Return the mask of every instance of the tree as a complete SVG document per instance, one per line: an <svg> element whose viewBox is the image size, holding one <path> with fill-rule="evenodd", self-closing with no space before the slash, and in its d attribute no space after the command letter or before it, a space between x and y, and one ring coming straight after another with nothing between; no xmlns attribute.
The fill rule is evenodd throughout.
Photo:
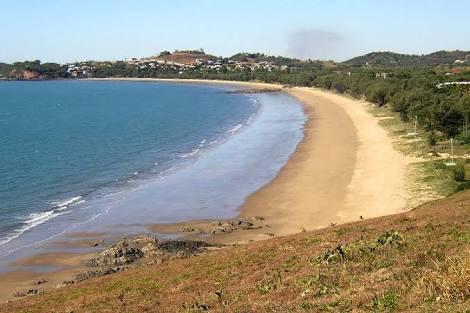
<svg viewBox="0 0 470 313"><path fill-rule="evenodd" d="M366 97L368 101L373 103L380 107L381 106L385 105L388 89L386 85L384 84L375 84L368 87L365 93Z"/></svg>
<svg viewBox="0 0 470 313"><path fill-rule="evenodd" d="M469 127L470 119L470 95L465 95L465 96L461 98L458 105L460 110L461 110L464 117L463 127L462 134L466 140L470 137L470 125Z"/></svg>

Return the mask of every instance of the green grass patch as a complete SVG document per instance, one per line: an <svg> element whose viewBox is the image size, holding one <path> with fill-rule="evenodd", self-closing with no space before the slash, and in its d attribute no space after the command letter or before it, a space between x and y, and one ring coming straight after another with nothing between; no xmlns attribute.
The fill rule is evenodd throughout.
<svg viewBox="0 0 470 313"><path fill-rule="evenodd" d="M430 161L418 163L416 166L420 174L420 181L430 186L434 190L441 196L447 196L459 191L459 187L461 183L456 181L452 166L446 166L443 160L435 160L434 161Z"/></svg>
<svg viewBox="0 0 470 313"><path fill-rule="evenodd" d="M399 303L399 298L400 298L399 294L396 289L392 289L387 291L381 295L374 297L372 301L372 309L376 312L393 312L397 310Z"/></svg>
<svg viewBox="0 0 470 313"><path fill-rule="evenodd" d="M453 228L447 232L447 235L453 239L454 240L460 241L466 243L466 244L470 244L470 231L463 231L456 228Z"/></svg>

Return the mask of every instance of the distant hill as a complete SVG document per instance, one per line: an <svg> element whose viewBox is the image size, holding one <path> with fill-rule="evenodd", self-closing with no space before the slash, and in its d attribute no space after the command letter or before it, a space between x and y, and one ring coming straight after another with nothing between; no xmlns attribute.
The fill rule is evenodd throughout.
<svg viewBox="0 0 470 313"><path fill-rule="evenodd" d="M440 65L463 64L470 65L470 51L460 51L440 51L425 55L418 55L402 54L390 52L374 52L353 58L343 63L343 64L355 66L363 66L367 65L372 66L382 66L386 67L395 66L435 66Z"/></svg>
<svg viewBox="0 0 470 313"><path fill-rule="evenodd" d="M243 53L238 53L228 58L231 60L243 62L270 62L278 65L282 65L293 66L298 64L302 62L301 60L286 57L278 56L273 56L267 55L263 53L253 53L241 52Z"/></svg>
<svg viewBox="0 0 470 313"><path fill-rule="evenodd" d="M0 63L0 77L7 77L10 72L12 69L13 68L12 65L4 63Z"/></svg>
<svg viewBox="0 0 470 313"><path fill-rule="evenodd" d="M157 59L175 63L184 64L195 64L199 60L206 62L209 60L216 60L217 57L206 53L202 50L190 50L178 51L178 50L173 52L165 51L160 53L157 57Z"/></svg>

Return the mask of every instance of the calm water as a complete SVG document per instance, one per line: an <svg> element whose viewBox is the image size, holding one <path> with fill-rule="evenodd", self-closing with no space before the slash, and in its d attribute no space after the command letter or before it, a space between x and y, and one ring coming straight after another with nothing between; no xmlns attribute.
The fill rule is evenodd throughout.
<svg viewBox="0 0 470 313"><path fill-rule="evenodd" d="M232 216L248 195L271 180L286 161L301 138L304 116L299 104L288 96L281 94L251 95L227 93L225 89L211 86L128 82L54 81L50 82L0 82L0 259L27 247L38 248L40 244L67 231L101 230L105 227L119 224L142 225L146 223L169 222L191 218L224 217Z"/></svg>

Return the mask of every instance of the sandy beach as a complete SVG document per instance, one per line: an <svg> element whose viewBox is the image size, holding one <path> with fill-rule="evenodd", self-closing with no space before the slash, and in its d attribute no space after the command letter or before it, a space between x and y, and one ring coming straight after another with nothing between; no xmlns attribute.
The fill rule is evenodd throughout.
<svg viewBox="0 0 470 313"><path fill-rule="evenodd" d="M293 155L274 180L250 196L240 210L240 217L260 216L264 218L263 225L269 225L269 230L263 228L247 231L237 231L219 235L216 241L226 243L238 243L265 239L273 235L286 235L305 230L314 230L334 224L351 222L357 220L393 214L409 209L406 204L410 196L406 188L406 168L413 161L393 148L392 140L387 133L378 123L379 119L372 116L368 111L369 103L317 89L304 87L283 88L283 90L298 99L303 104L307 120L304 130L304 137ZM163 232L178 232L181 228L196 223L192 222L175 225L154 225L151 230ZM279 88L279 85L260 83L240 83L240 85L253 88ZM208 83L200 80L190 80L185 82ZM217 81L218 84L226 84L231 82Z"/></svg>
<svg viewBox="0 0 470 313"><path fill-rule="evenodd" d="M296 152L275 180L250 197L241 209L241 216L260 215L270 218L274 233L282 235L297 232L301 229L313 230L330 225L397 213L406 209L407 192L405 188L405 172L410 160L393 149L391 138L387 134L378 124L378 120L367 112L367 103L311 88L292 88L288 92L304 104L308 120L304 133L304 139L298 147Z"/></svg>
<svg viewBox="0 0 470 313"><path fill-rule="evenodd" d="M304 106L304 111L308 118L304 130L304 137L293 155L274 180L250 196L239 210L240 218L257 216L262 218L261 226L248 230L239 230L210 237L209 241L224 243L241 243L326 227L332 224L343 223L400 212L406 209L408 194L405 187L405 173L407 166L411 161L393 148L391 139L378 124L378 120L367 112L367 103L311 88L294 87L281 89L299 100ZM55 272L40 274L14 273L0 276L1 293L0 302L10 298L13 291L28 284L33 278L46 277L51 283L43 288L51 288L58 280L53 277L64 279L64 275ZM282 86L262 83L240 83L221 81L210 82L199 80L157 80L182 83L223 84L236 84L249 88L282 88ZM190 221L184 223L168 225L149 225L151 231L163 233L180 233L182 226L197 225L200 221ZM68 273L75 272L83 266L83 259L65 256ZM21 260L21 265L34 265L34 257L26 260ZM187 238L196 238L197 234L182 234ZM157 81L154 79L136 79L136 81ZM41 260L49 260L49 256L41 256ZM60 256L54 255L55 264ZM90 244L96 239L89 238Z"/></svg>

